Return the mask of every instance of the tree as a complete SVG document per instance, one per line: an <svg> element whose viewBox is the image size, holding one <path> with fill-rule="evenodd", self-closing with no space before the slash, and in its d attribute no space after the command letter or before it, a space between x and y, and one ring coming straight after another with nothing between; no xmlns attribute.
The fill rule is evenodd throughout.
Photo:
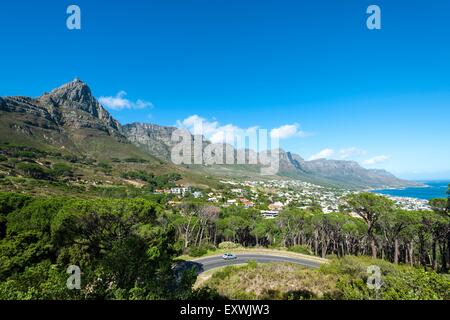
<svg viewBox="0 0 450 320"><path fill-rule="evenodd" d="M345 207L350 211L354 212L364 220L367 225L367 237L370 244L373 259L377 257L377 247L374 235L376 225L381 215L391 212L395 209L395 203L391 200L383 196L376 195L372 193L365 193L351 194L344 199L346 203Z"/></svg>
<svg viewBox="0 0 450 320"><path fill-rule="evenodd" d="M57 197L37 198L22 201L12 195L5 197L0 194L0 209L9 212L6 217L6 235L0 242L0 299L168 299L189 298L195 277L189 273L177 275L172 269L174 258L180 254L175 245L178 236L172 224L167 223L168 218L157 204L141 199L114 200L108 199L84 200ZM72 294L65 286L66 270L69 265L78 265L82 271L82 289ZM10 203L13 198L19 200L22 204Z"/></svg>
<svg viewBox="0 0 450 320"><path fill-rule="evenodd" d="M196 241L196 245L201 245L203 240L205 236L210 237L213 235L214 244L215 242L215 236L216 232L215 227L215 223L219 217L220 209L214 206L207 205L201 207L198 211L198 215L200 226L197 236Z"/></svg>
<svg viewBox="0 0 450 320"><path fill-rule="evenodd" d="M446 235L447 243L443 245L444 250L446 246L448 248L444 254L443 252L442 265L443 270L447 270L447 260L450 265L450 184L447 191L448 197L447 199L433 199L429 201L430 205L435 212L440 215L444 217L447 222L447 233ZM441 250L442 252L442 247Z"/></svg>
<svg viewBox="0 0 450 320"><path fill-rule="evenodd" d="M53 165L51 173L54 177L72 177L74 174L72 167L68 165L62 163L58 163Z"/></svg>
<svg viewBox="0 0 450 320"><path fill-rule="evenodd" d="M177 227L178 233L183 239L184 245L184 249L188 248L191 243L194 231L198 224L198 219L197 214L199 209L199 205L190 201L189 203L183 203L176 208L180 211L180 215L174 214L173 219L173 224Z"/></svg>
<svg viewBox="0 0 450 320"><path fill-rule="evenodd" d="M379 220L380 229L382 230L382 236L385 240L386 250L393 259L392 259L395 264L399 264L400 248L400 242L401 236L405 229L412 225L418 223L419 216L414 212L407 211L401 210L392 211L388 210L383 212L382 213ZM390 250L392 246L393 243L393 250Z"/></svg>
<svg viewBox="0 0 450 320"><path fill-rule="evenodd" d="M27 176L34 179L42 179L46 180L50 178L50 173L48 169L39 165L35 163L23 162L16 164L16 169L20 171Z"/></svg>

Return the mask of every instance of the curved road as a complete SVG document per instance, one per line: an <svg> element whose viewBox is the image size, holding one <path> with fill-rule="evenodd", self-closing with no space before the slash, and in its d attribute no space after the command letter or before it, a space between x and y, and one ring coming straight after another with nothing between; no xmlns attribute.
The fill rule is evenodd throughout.
<svg viewBox="0 0 450 320"><path fill-rule="evenodd" d="M322 263L315 261L303 258L280 256L265 254L260 254L252 253L250 254L240 254L236 255L238 259L230 260L225 260L220 256L211 256L197 259L190 261L198 270L199 274L210 270L231 265L244 264L250 261L255 261L258 263L272 263L276 262L287 263L293 263L304 266L312 268L319 268Z"/></svg>

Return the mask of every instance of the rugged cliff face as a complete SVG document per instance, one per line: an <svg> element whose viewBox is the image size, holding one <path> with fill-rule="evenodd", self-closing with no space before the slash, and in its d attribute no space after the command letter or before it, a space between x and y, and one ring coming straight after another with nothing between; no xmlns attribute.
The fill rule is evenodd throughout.
<svg viewBox="0 0 450 320"><path fill-rule="evenodd" d="M399 179L384 170L369 170L362 167L356 162L352 161L345 161L321 159L313 161L306 161L300 156L283 150L279 150L280 160L280 168L279 175L321 184L332 184L356 188L379 187L398 187L412 185L416 185L415 183ZM170 161L171 148L175 145L171 140L172 133L177 129L173 127L165 127L157 125L136 123L122 127L124 133L131 142L153 155L160 158ZM240 176L247 176L252 169L258 173L257 169L246 166L226 165L228 166L209 166L202 169L212 175ZM236 158L236 150L233 156ZM204 146L208 145L207 141Z"/></svg>
<svg viewBox="0 0 450 320"><path fill-rule="evenodd" d="M120 124L102 107L92 93L89 87L79 79L75 80L60 87L38 98L36 102L47 110L51 114L53 119L60 125L73 129L90 128L103 131L112 135L121 133L122 129Z"/></svg>
<svg viewBox="0 0 450 320"><path fill-rule="evenodd" d="M123 132L130 142L146 151L147 152L162 159L169 161L171 156L171 147L175 144L171 141L172 133L178 128L172 127L166 127L153 124L138 123L134 123L123 126Z"/></svg>
<svg viewBox="0 0 450 320"><path fill-rule="evenodd" d="M131 144L124 135L121 125L102 107L94 96L87 84L76 78L75 80L37 98L21 97L3 97L0 101L0 141L25 144L42 148L64 150L74 153L86 153L97 158L126 157L138 156L143 157L149 157L146 153Z"/></svg>

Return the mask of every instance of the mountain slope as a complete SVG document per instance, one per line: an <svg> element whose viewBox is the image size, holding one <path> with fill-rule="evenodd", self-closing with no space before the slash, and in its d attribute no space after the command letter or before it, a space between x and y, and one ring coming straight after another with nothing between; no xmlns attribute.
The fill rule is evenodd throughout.
<svg viewBox="0 0 450 320"><path fill-rule="evenodd" d="M353 161L334 160L320 159L312 161L306 161L298 155L287 152L281 159L282 174L293 177L304 178L310 180L320 180L326 183L332 183L349 187L360 188L372 187L376 188L387 187L400 187L418 185L414 182L399 179L387 171L378 169L366 169L360 166L357 162Z"/></svg>
<svg viewBox="0 0 450 320"><path fill-rule="evenodd" d="M121 125L101 106L92 94L90 89L83 81L75 80L37 98L19 97L5 97L0 100L0 134L0 142L10 142L19 143L46 149L54 149L76 154L81 153L86 154L97 159L101 159L138 157L148 160L155 160L152 156L131 144L123 134Z"/></svg>
<svg viewBox="0 0 450 320"><path fill-rule="evenodd" d="M376 188L387 187L401 187L405 186L416 185L416 183L399 179L393 175L384 170L371 170L361 167L357 162L351 161L328 160L322 159L311 161L306 161L300 156L283 150L279 150L280 158L280 170L278 176L291 178L319 184L336 185L354 188L363 188L372 187ZM131 142L157 157L170 161L170 151L174 144L171 140L171 135L177 129L173 127L166 127L153 124L134 123L124 126L124 133ZM260 166L250 165L215 165L209 166L191 165L189 168L206 174L232 178L241 178L248 179L257 178L261 179L260 170ZM234 157L236 160L236 150L234 150ZM206 141L205 145L210 143Z"/></svg>
<svg viewBox="0 0 450 320"><path fill-rule="evenodd" d="M161 126L153 124L137 123L123 125L123 132L130 142L131 142L138 147L153 155L165 160L170 161L171 153L171 147L175 144L171 141L172 133L178 128Z"/></svg>

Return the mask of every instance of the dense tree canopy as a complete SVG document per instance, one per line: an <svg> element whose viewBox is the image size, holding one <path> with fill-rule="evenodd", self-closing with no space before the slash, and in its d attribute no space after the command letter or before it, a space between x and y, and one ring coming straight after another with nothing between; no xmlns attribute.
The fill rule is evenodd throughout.
<svg viewBox="0 0 450 320"><path fill-rule="evenodd" d="M342 213L322 213L319 208L301 209L289 206L274 219L265 219L258 210L235 206L220 208L199 200L190 200L171 206L162 198L147 200L138 198L128 199L97 198L89 200L56 196L44 198L11 193L0 193L0 299L162 299L193 298L197 293L191 289L196 276L192 271L180 272L174 271L174 259L184 252L196 257L216 248L233 248L237 246L286 248L292 251L326 257L369 256L400 264L447 273L450 263L450 219L447 199L431 201L434 211L415 212L399 210L392 201L380 196L365 193L355 194L343 200ZM82 290L66 289L67 269L70 265L79 266L82 272ZM410 278L425 282L426 275L413 273ZM347 296L352 298L354 288L344 287Z"/></svg>
<svg viewBox="0 0 450 320"><path fill-rule="evenodd" d="M68 198L34 199L14 194L1 194L0 203L4 231L0 240L0 298L63 299L69 298L86 299L155 299L180 297L190 294L194 276L186 273L187 279L180 280L172 270L173 258L179 254L176 246L175 229L171 227L159 206L145 200L112 200L108 199L90 200L80 200ZM71 265L80 266L82 273L82 291L71 291L66 288L66 268ZM179 285L182 281L189 285L183 287Z"/></svg>

